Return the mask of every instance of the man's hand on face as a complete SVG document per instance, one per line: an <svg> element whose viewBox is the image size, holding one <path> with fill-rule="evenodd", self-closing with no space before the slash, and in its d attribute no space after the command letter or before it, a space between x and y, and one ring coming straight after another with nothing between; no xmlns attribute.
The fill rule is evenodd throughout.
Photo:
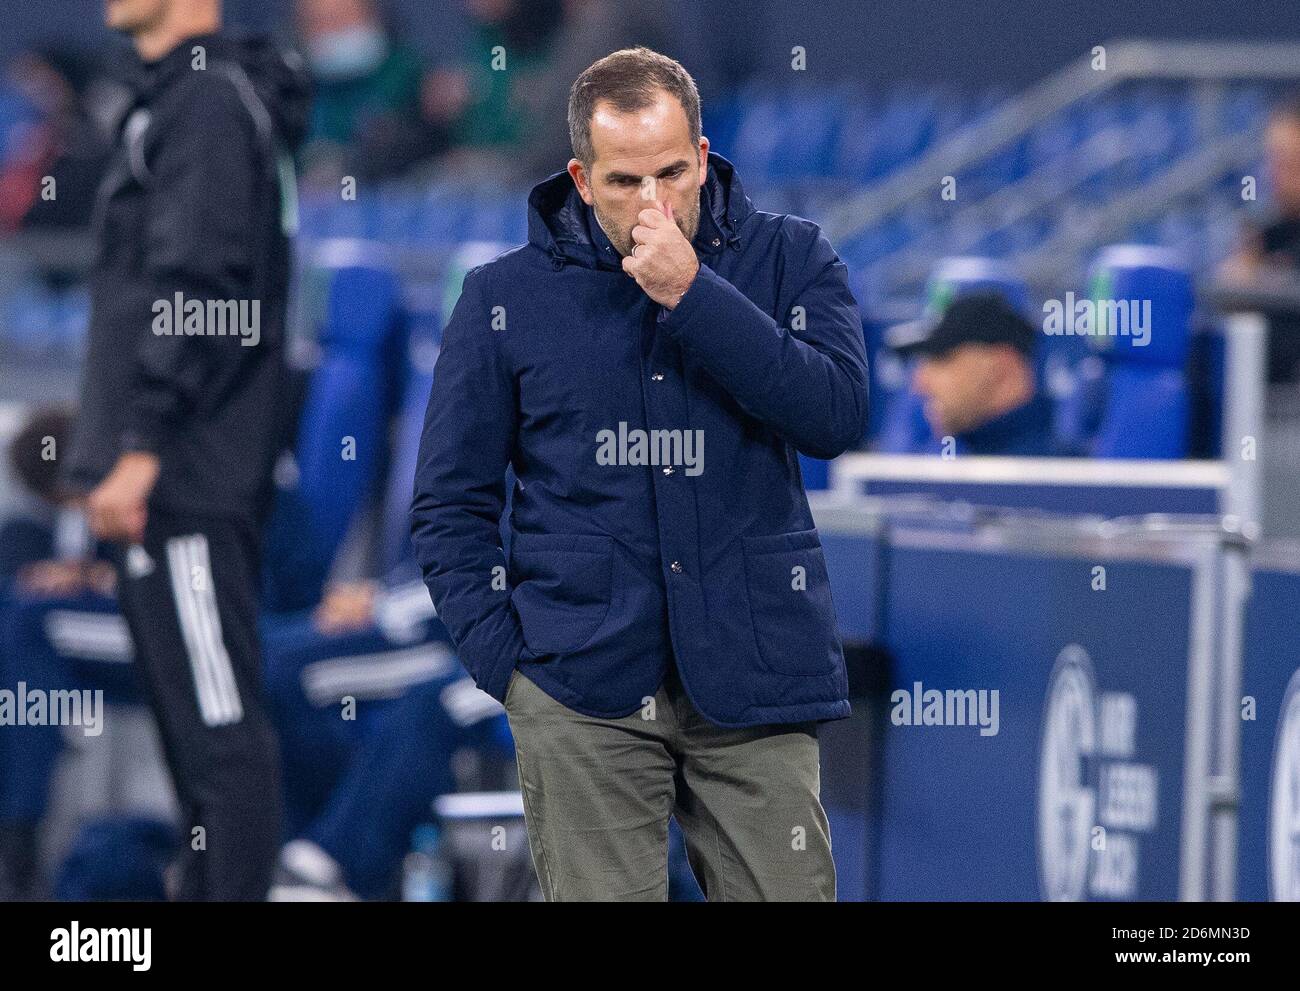
<svg viewBox="0 0 1300 991"><path fill-rule="evenodd" d="M128 452L121 455L112 471L88 496L86 506L88 518L92 532L100 540L116 542L138 543L143 540L147 515L146 504L159 474L159 461L156 455L144 452Z"/></svg>
<svg viewBox="0 0 1300 991"><path fill-rule="evenodd" d="M693 247L674 221L671 203L662 206L655 200L652 205L639 212L637 225L632 228L633 252L622 259L622 267L651 298L669 310L674 308L691 285L699 269L699 263Z"/></svg>

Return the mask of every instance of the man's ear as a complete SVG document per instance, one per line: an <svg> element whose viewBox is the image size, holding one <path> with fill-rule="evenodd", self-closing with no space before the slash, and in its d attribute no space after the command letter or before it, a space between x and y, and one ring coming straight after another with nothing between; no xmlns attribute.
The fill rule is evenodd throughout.
<svg viewBox="0 0 1300 991"><path fill-rule="evenodd" d="M708 169L707 157L710 145L709 141L706 137L702 136L699 140L699 156L700 178L699 183L702 188L707 180L707 167Z"/></svg>
<svg viewBox="0 0 1300 991"><path fill-rule="evenodd" d="M592 205L593 199L587 174L583 164L575 158L569 161L567 169L583 201L588 205Z"/></svg>

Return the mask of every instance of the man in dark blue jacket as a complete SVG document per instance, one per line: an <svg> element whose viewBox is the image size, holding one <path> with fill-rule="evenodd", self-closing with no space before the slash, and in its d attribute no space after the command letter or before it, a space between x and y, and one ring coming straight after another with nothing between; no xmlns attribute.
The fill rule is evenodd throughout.
<svg viewBox="0 0 1300 991"><path fill-rule="evenodd" d="M413 515L414 544L439 614L477 685L504 703L515 739L534 862L547 899L664 898L666 838L670 813L684 828L693 867L710 899L832 899L835 891L828 830L819 800L816 722L848 715L847 682L823 554L802 485L796 452L829 459L858 443L866 428L867 368L861 323L842 262L812 222L754 210L730 162L707 151L694 81L678 63L645 49L627 49L594 62L573 85L568 116L575 159L530 193L529 242L470 272L442 341L417 469ZM499 533L508 465L516 477L504 553Z"/></svg>

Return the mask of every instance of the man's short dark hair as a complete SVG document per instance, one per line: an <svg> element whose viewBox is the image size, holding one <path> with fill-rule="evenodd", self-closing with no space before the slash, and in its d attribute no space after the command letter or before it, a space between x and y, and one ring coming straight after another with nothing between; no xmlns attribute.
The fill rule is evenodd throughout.
<svg viewBox="0 0 1300 991"><path fill-rule="evenodd" d="M8 452L10 466L18 480L31 492L47 502L57 502L62 494L61 469L57 459L62 453L71 433L72 415L70 411L60 406L36 410L11 441Z"/></svg>
<svg viewBox="0 0 1300 991"><path fill-rule="evenodd" d="M685 112L692 142L697 146L701 134L700 97L694 80L679 62L644 47L636 47L616 51L598 60L581 73L571 88L568 109L568 119L573 155L587 168L595 160L591 137L591 121L597 102L608 100L618 112L626 113L646 108L653 103L659 91L665 91L678 100Z"/></svg>

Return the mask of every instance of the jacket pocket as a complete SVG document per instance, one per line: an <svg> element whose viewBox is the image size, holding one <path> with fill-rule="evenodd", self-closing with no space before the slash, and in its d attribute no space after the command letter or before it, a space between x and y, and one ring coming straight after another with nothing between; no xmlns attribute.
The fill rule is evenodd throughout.
<svg viewBox="0 0 1300 991"><path fill-rule="evenodd" d="M610 608L613 542L610 536L583 534L533 534L517 533L513 535L510 555L513 604L519 617L526 646L535 655L566 653L579 649L589 641L604 620Z"/></svg>
<svg viewBox="0 0 1300 991"><path fill-rule="evenodd" d="M840 650L828 573L816 529L781 534L742 537L748 598L759 658L769 670L788 675L827 675L833 672Z"/></svg>

